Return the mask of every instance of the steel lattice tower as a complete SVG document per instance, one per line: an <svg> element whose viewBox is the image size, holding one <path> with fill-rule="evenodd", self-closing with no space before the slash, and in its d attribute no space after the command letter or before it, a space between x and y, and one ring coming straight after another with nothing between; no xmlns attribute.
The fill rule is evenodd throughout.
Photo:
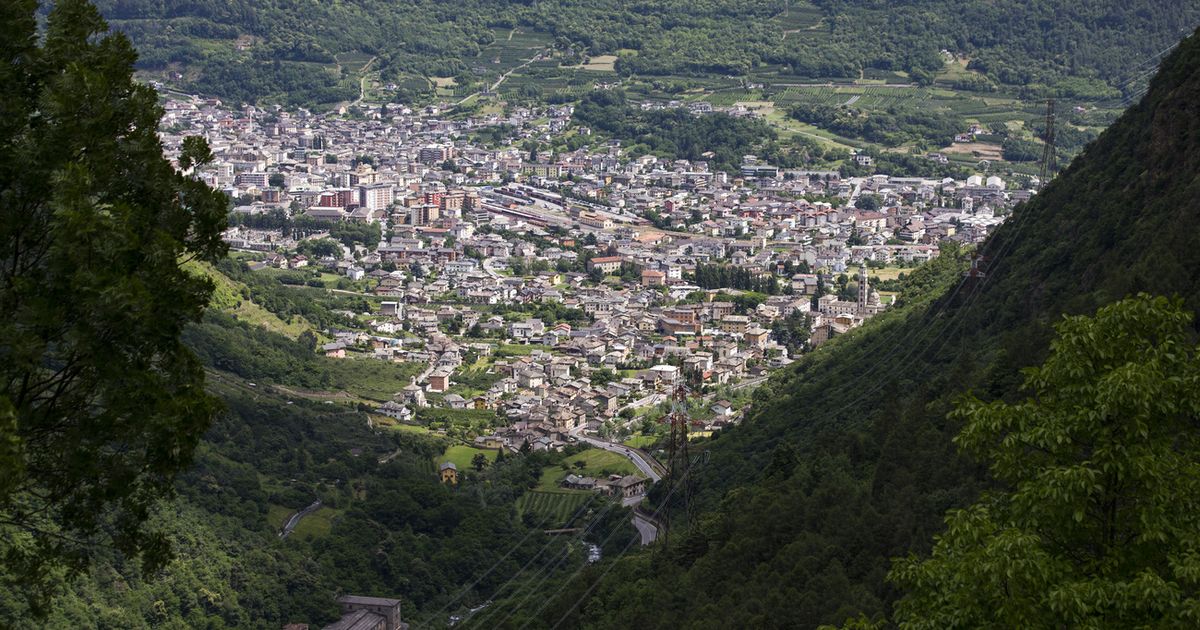
<svg viewBox="0 0 1200 630"><path fill-rule="evenodd" d="M670 424L670 440L668 446L667 494L664 500L664 511L666 515L664 531L664 543L669 544L672 496L681 492L686 522L689 527L693 519L693 503L694 485L690 475L691 462L688 445L688 433L691 418L687 407L688 390L682 383L675 387L671 411L667 417Z"/></svg>

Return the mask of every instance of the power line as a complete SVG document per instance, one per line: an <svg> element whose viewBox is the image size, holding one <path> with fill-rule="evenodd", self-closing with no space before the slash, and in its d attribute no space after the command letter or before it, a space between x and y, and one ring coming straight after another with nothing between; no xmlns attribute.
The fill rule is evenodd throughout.
<svg viewBox="0 0 1200 630"><path fill-rule="evenodd" d="M1015 234L1007 240L996 257L994 264L988 267L988 273L969 274L968 277L956 284L955 288L933 316L935 319L950 307L955 297L970 280L973 285L971 290L955 317L945 322L945 327L958 323L952 332L956 333L964 322L962 313L966 312L980 294L982 289L991 278L995 267L1004 259L1015 244L1019 241L1019 237L1025 226L1032 222L1032 216L1024 216L1019 219ZM624 555L632 545L632 539L604 570L596 581L557 623L555 627L561 624L595 588L613 567L618 559ZM883 386L885 379L877 379L877 384L872 388L863 392L858 396L829 415L828 418L834 418L843 411L860 402ZM542 610L583 568L582 566L535 612L534 616ZM935 330L937 326L930 326L921 331L910 332L903 337L907 338L916 335L922 338L926 337ZM654 516L658 515L674 493L678 491L680 485L673 485L662 505L655 511ZM945 345L954 334L944 336L930 354L936 355ZM1049 101L1048 106L1048 130L1052 131L1053 117L1053 101ZM905 355L905 360L921 347L920 344L909 344L909 350ZM888 355L892 355L905 345L897 344ZM689 465L682 474L685 478L690 476L690 460ZM978 269L978 257L973 263L973 269ZM885 339L889 341L899 335L894 334ZM505 621L515 613L511 613L501 621ZM521 603L527 600L531 594L527 594L525 599ZM1052 153L1048 162L1054 158ZM880 360L876 365L885 363ZM876 345L881 347L887 343ZM1048 134L1049 139L1054 137Z"/></svg>
<svg viewBox="0 0 1200 630"><path fill-rule="evenodd" d="M689 442L688 435L691 419L687 407L687 390L681 382L677 386L673 395L672 408L668 416L670 427L670 440L668 446L668 473L666 478L669 496L674 494L673 489L681 483L684 487L684 502L686 522L690 525L693 519L694 487L688 474L690 469ZM664 529L664 545L669 545L670 523L670 510L668 506Z"/></svg>
<svg viewBox="0 0 1200 630"><path fill-rule="evenodd" d="M569 547L563 550L563 554L551 563L543 566L529 578L527 583L518 588L509 598L514 598L520 593L525 591L525 595L516 606L512 608L498 623L492 625L492 627L500 627L514 614L519 611L533 594L537 592L553 573L569 556ZM610 502L605 508L600 511L583 531L576 535L575 540L581 540L598 524L602 521L604 516L616 506L617 502ZM524 567L521 572L514 575L504 586L506 586L517 579L525 571ZM476 620L480 622L496 610L495 609ZM497 595L503 590L499 588Z"/></svg>
<svg viewBox="0 0 1200 630"><path fill-rule="evenodd" d="M989 273L981 276L981 281L973 283L972 289L958 313L952 319L945 322L946 327L953 323L957 322L954 333L961 327L964 321L962 315L980 294L983 287L993 276L991 272L995 265L989 268ZM577 601L555 624L555 629L586 599L612 569L616 563L632 546L632 539L612 560L600 575ZM860 402L870 395L882 388L885 381L881 378L877 380L876 385L827 416L831 420L845 410ZM1005 244L997 257L996 264L1004 257L1018 240L1022 229L1033 219L1031 215L1023 218L1021 223L1016 227L1016 232ZM580 567L577 571L567 578L556 592L545 600L541 606L533 613L533 618L550 603L584 567ZM946 311L961 288L967 284L969 279L965 278L959 282L934 318ZM672 487L667 496L652 515L657 518L659 514L669 502L671 497L684 484L679 484ZM909 350L898 364L902 365L921 345L915 343L908 346ZM932 353L936 355L953 335L944 336ZM919 337L926 337L937 327L931 326L915 334ZM690 464L683 474L690 475L691 469ZM898 344L891 354L905 346ZM511 613L501 621L505 621L515 613Z"/></svg>
<svg viewBox="0 0 1200 630"><path fill-rule="evenodd" d="M607 565L598 577L555 624L552 628L557 628L594 590L608 573L616 566L618 560L626 554L637 539L636 537L630 539L622 549ZM564 590L569 583L585 568L580 566L549 598L548 596L530 618L536 618L539 613ZM672 494L678 490L680 486L675 484L665 498L656 508L652 516L657 520L660 512L664 510L668 504ZM693 465L702 457L698 455L695 460L690 461L685 474L690 474ZM616 533L615 531L604 541L606 542Z"/></svg>
<svg viewBox="0 0 1200 630"><path fill-rule="evenodd" d="M955 334L965 321L963 315L979 296L984 286L994 275L994 269L1020 239L1020 235L1026 225L1030 223L1035 215L1023 215L1015 229L1015 233L1004 244L996 257L995 264L988 268L989 273L979 276L979 281L974 283L970 293L959 310L952 319L946 321L946 327L953 323L957 324L950 335L946 335L929 354L936 355ZM615 565L617 560L632 546L632 540L612 561L584 593L552 627L558 628L594 590ZM879 379L875 386L829 415L827 419L835 418L841 412L859 402L871 394L883 387L884 379ZM911 344L909 351L898 365L903 365L907 359L921 345ZM950 294L952 298L969 280L965 278L957 284L955 291ZM565 587L566 583L535 612L534 616ZM948 308L953 299L946 301L943 306ZM925 330L926 335L935 328L931 326ZM946 312L944 307L941 312Z"/></svg>
<svg viewBox="0 0 1200 630"><path fill-rule="evenodd" d="M472 582L464 587L438 610L427 616L426 624L444 613L459 601L485 578L498 568L500 564L524 544L532 534L542 529L555 514L548 513L535 528L530 528L523 537L489 568ZM586 504L577 510L576 515L582 512Z"/></svg>
<svg viewBox="0 0 1200 630"><path fill-rule="evenodd" d="M1040 167L1039 186L1044 187L1056 169L1055 124L1055 102L1052 98L1047 100L1044 141L1043 152Z"/></svg>

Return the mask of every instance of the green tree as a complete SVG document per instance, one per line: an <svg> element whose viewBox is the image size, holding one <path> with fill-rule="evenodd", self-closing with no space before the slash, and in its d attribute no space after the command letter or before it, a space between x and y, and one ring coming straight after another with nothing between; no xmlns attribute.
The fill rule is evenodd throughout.
<svg viewBox="0 0 1200 630"><path fill-rule="evenodd" d="M157 567L170 555L165 537L143 526L154 504L172 492L175 474L189 464L194 447L213 418L218 404L204 392L202 366L179 339L185 324L198 320L212 293L212 282L183 268L187 259L217 260L226 250L219 236L226 222L227 199L186 174L212 158L203 139L185 140L176 170L163 156L157 128L162 113L154 90L131 79L136 55L125 36L110 33L94 6L84 0L62 0L52 8L39 38L34 0L0 4L6 35L0 45L0 81L6 88L0 98L0 291L0 491L0 573L37 607L50 595L45 586L57 574L84 571L97 551L108 547Z"/></svg>
<svg viewBox="0 0 1200 630"><path fill-rule="evenodd" d="M592 385L602 387L614 381L619 379L619 375L609 368L603 368L592 373L590 377L590 381Z"/></svg>
<svg viewBox="0 0 1200 630"><path fill-rule="evenodd" d="M952 415L966 424L956 441L964 451L986 458L1002 489L985 494L974 506L948 513L948 530L937 539L930 559L911 557L898 561L890 577L908 592L895 609L900 628L1029 627L1193 627L1200 618L1200 447L1196 428L1200 413L1200 350L1190 344L1192 315L1183 310L1181 301L1142 295L1100 309L1094 317L1070 317L1059 323L1051 355L1042 367L1027 369L1024 388L1033 396L1016 404L965 399Z"/></svg>
<svg viewBox="0 0 1200 630"><path fill-rule="evenodd" d="M338 242L328 238L314 239L301 241L297 248L298 251L311 257L319 258L330 257L340 257L342 253L342 249Z"/></svg>
<svg viewBox="0 0 1200 630"><path fill-rule="evenodd" d="M471 464L476 471L482 471L488 466L489 462L485 454L481 453L476 453L472 459Z"/></svg>
<svg viewBox="0 0 1200 630"><path fill-rule="evenodd" d="M299 334L298 340L301 346L311 352L316 350L318 339L314 332L307 329Z"/></svg>

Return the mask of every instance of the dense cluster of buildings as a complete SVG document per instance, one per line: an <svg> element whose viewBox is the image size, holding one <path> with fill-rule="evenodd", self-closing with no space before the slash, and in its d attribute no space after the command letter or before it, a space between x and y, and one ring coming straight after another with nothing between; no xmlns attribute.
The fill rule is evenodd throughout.
<svg viewBox="0 0 1200 630"><path fill-rule="evenodd" d="M211 99L167 101L163 137L170 155L186 135L204 135L217 159L195 174L237 200L233 212L242 219L224 235L233 248L263 253L261 265L293 269L314 267L348 278L358 290L378 299L379 308L361 328L326 331L332 340L321 348L331 358L366 352L379 360L420 363L424 370L378 411L403 422L424 406L494 410L510 424L476 440L489 447L557 449L575 433L621 425L621 411L659 404L681 382L693 387L753 384L770 370L790 363L798 346L781 344L773 332L776 324L804 314L812 346L845 332L885 309L890 297L873 290L868 267L918 265L937 256L944 241L975 243L985 238L1030 191L1009 191L1001 178L935 179L876 175L843 179L837 172L780 169L747 155L739 173L714 172L707 163L627 154L619 142L599 140L574 151L554 142L565 131L587 136L591 130L571 126L571 107L515 108L506 113L452 120L436 108L368 107L354 117L246 108L230 111ZM381 225L381 242L341 246L341 254L315 259L297 253L297 238L319 238L340 222ZM700 266L730 269L772 295L747 303L737 287L700 287L695 279ZM553 322L522 314L547 303L583 316ZM462 371L483 364L488 374L485 387L457 387ZM738 417L726 402L697 428L716 429ZM279 223L304 221L307 233L285 232ZM532 346L529 352L497 352L511 346ZM840 275L846 292L835 294Z"/></svg>

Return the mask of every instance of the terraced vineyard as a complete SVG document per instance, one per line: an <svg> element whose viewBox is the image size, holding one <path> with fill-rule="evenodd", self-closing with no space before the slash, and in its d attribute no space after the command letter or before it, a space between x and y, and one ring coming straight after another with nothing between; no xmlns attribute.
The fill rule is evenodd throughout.
<svg viewBox="0 0 1200 630"><path fill-rule="evenodd" d="M476 61L469 65L477 72L481 71L491 74L500 75L531 59L537 52L551 45L552 39L548 34L522 31L518 29L495 29L493 32L495 39L493 43L482 49Z"/></svg>
<svg viewBox="0 0 1200 630"><path fill-rule="evenodd" d="M593 493L587 491L573 490L531 490L522 495L515 505L521 514L532 514L534 519L538 522L545 522L544 527L550 529L564 526L568 524L572 517L591 497Z"/></svg>
<svg viewBox="0 0 1200 630"><path fill-rule="evenodd" d="M836 86L822 85L820 86L789 86L773 98L776 103L786 105L804 102L835 106L842 105L850 105L861 108L870 109L914 105L918 105L932 99L930 90L913 87L886 87L878 85L856 86Z"/></svg>

